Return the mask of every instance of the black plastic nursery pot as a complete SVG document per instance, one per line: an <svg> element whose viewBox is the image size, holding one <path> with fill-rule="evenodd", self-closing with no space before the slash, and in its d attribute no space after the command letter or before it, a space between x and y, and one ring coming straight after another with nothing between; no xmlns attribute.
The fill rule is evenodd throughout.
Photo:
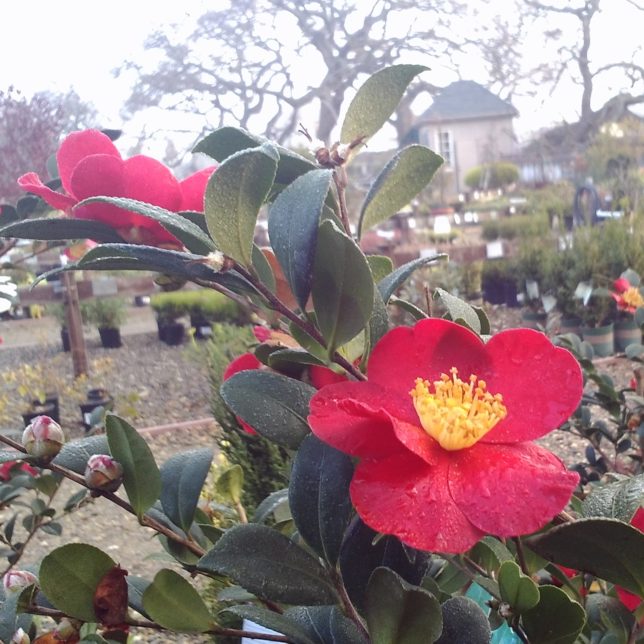
<svg viewBox="0 0 644 644"><path fill-rule="evenodd" d="M104 389L89 389L86 402L79 404L80 408L83 425L86 431L92 428L92 414L97 408L101 407L107 410L112 409L114 400L111 395Z"/></svg>
<svg viewBox="0 0 644 644"><path fill-rule="evenodd" d="M37 402L32 405L28 411L22 413L23 423L26 428L36 417L44 415L49 417L58 422L57 418L54 417L57 411L57 403L56 405L52 402L47 402L41 403Z"/></svg>
<svg viewBox="0 0 644 644"><path fill-rule="evenodd" d="M120 329L116 328L99 327L98 330L102 345L105 348L118 348L122 346L121 336Z"/></svg>
<svg viewBox="0 0 644 644"><path fill-rule="evenodd" d="M190 318L191 327L194 329L194 337L197 339L205 339L209 338L212 334L212 322L206 318L202 316L195 315L191 315Z"/></svg>
<svg viewBox="0 0 644 644"><path fill-rule="evenodd" d="M166 323L162 323L158 322L158 331L159 339L167 344L172 346L180 344L183 340L185 332L185 329L182 323L178 322Z"/></svg>

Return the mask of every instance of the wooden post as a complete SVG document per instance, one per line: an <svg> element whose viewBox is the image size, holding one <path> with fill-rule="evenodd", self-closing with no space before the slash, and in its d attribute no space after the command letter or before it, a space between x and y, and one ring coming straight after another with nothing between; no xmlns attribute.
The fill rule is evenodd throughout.
<svg viewBox="0 0 644 644"><path fill-rule="evenodd" d="M74 273L70 271L63 273L63 281L65 289L64 294L67 320L74 372L74 377L78 377L81 375L88 374L88 364L85 340L83 332L78 293Z"/></svg>

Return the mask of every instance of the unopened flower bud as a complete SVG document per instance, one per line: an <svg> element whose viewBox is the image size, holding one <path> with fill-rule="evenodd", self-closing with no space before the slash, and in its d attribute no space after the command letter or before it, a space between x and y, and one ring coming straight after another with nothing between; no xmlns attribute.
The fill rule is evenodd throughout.
<svg viewBox="0 0 644 644"><path fill-rule="evenodd" d="M88 486L92 489L110 492L116 491L121 484L123 475L123 469L121 465L110 456L102 454L95 454L90 457L87 463L85 474L85 480Z"/></svg>
<svg viewBox="0 0 644 644"><path fill-rule="evenodd" d="M4 589L6 593L20 592L25 588L30 585L38 583L38 578L31 572L23 570L11 570L4 575L2 581Z"/></svg>
<svg viewBox="0 0 644 644"><path fill-rule="evenodd" d="M64 435L61 426L48 416L38 416L25 428L22 439L22 443L28 454L46 460L51 460L59 453L65 441Z"/></svg>
<svg viewBox="0 0 644 644"><path fill-rule="evenodd" d="M60 620L53 632L53 636L56 641L63 642L78 642L79 638L79 632L82 625L82 622L65 617Z"/></svg>
<svg viewBox="0 0 644 644"><path fill-rule="evenodd" d="M19 628L14 634L11 639L9 644L30 644L31 642L30 637L26 634L22 628Z"/></svg>

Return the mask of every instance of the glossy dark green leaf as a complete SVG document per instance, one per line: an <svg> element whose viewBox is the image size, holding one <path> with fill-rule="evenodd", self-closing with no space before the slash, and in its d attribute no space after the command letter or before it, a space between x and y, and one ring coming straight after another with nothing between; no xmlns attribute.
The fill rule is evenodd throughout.
<svg viewBox="0 0 644 644"><path fill-rule="evenodd" d="M337 599L330 580L326 572L314 557L279 532L260 524L246 524L233 527L224 534L210 551L199 561L198 569L207 573L224 574L252 593L263 599L293 604L305 604L314 605L335 603Z"/></svg>
<svg viewBox="0 0 644 644"><path fill-rule="evenodd" d="M103 435L94 436L78 439L65 444L54 460L53 463L71 470L79 474L84 474L88 459L94 454L110 454L107 438Z"/></svg>
<svg viewBox="0 0 644 644"><path fill-rule="evenodd" d="M274 292L276 287L275 277L270 264L263 252L254 243L252 251L252 261L253 267L261 282L270 290Z"/></svg>
<svg viewBox="0 0 644 644"><path fill-rule="evenodd" d="M378 283L390 274L393 270L393 263L390 257L382 255L367 255L366 258L369 264L372 274L374 282Z"/></svg>
<svg viewBox="0 0 644 644"><path fill-rule="evenodd" d="M481 321L477 313L468 303L461 299L452 295L443 289L437 288L433 296L435 300L439 300L447 310L449 318L454 321L463 323L477 334L481 334Z"/></svg>
<svg viewBox="0 0 644 644"><path fill-rule="evenodd" d="M265 138L254 135L240 128L226 126L216 130L200 141L194 149L195 152L202 152L219 161L223 161L237 152L251 148L256 148L268 142ZM288 149L273 144L279 154L279 161L275 179L276 183L286 185L298 176L317 168L314 162Z"/></svg>
<svg viewBox="0 0 644 644"><path fill-rule="evenodd" d="M142 600L143 594L147 588L152 583L147 579L133 575L128 575L126 578L128 589L128 605L144 616L150 618L144 609Z"/></svg>
<svg viewBox="0 0 644 644"><path fill-rule="evenodd" d="M632 526L614 519L599 518L580 520L555 527L542 534L523 541L536 553L548 560L561 565L589 573L618 585L639 595L644 595L644 534Z"/></svg>
<svg viewBox="0 0 644 644"><path fill-rule="evenodd" d="M4 226L21 220L17 211L13 206L6 204L0 204L0 232Z"/></svg>
<svg viewBox="0 0 644 644"><path fill-rule="evenodd" d="M426 319L430 316L426 312L410 302L392 295L390 298L389 303L394 305L405 311L411 315L413 319L418 320Z"/></svg>
<svg viewBox="0 0 644 644"><path fill-rule="evenodd" d="M480 607L471 599L459 596L449 599L442 604L443 630L436 644L454 644L461 642L471 644L489 644L491 636L491 629L486 615Z"/></svg>
<svg viewBox="0 0 644 644"><path fill-rule="evenodd" d="M327 220L320 225L314 268L314 275L312 295L319 328L326 341L329 354L333 353L336 348L348 342L362 331L368 323L372 313L374 301L373 290L374 286L369 266L364 255L355 242L335 226L332 222Z"/></svg>
<svg viewBox="0 0 644 644"><path fill-rule="evenodd" d="M28 632L33 619L31 615L26 613L18 614L18 606L20 602L21 593L9 593L6 597L4 594L0 596L0 642L10 642L15 632L20 628Z"/></svg>
<svg viewBox="0 0 644 644"><path fill-rule="evenodd" d="M534 607L539 601L539 590L535 582L528 576L523 574L519 566L513 561L505 561L501 566L498 572L498 581L500 594L502 600L510 605L516 613L520 614Z"/></svg>
<svg viewBox="0 0 644 644"><path fill-rule="evenodd" d="M111 454L123 466L123 484L129 500L136 514L140 517L157 501L161 492L161 477L152 452L143 437L130 425L124 420L112 414L108 414L106 418L106 426L107 438Z"/></svg>
<svg viewBox="0 0 644 644"><path fill-rule="evenodd" d="M539 587L540 597L539 602L534 608L522 614L522 624L531 644L573 644L584 627L585 621L585 612L580 604L570 599L567 594L558 588L548 585Z"/></svg>
<svg viewBox="0 0 644 644"><path fill-rule="evenodd" d="M417 259L407 263L397 269L392 273L378 283L378 287L385 303L388 303L390 298L395 292L410 276L417 269L447 258L447 254L438 254L436 255Z"/></svg>
<svg viewBox="0 0 644 644"><path fill-rule="evenodd" d="M246 266L252 265L252 254L253 240L258 213L271 189L275 176L279 156L276 149L270 144L264 144L258 148L243 150L228 157L210 177L205 191L205 216L210 234L219 249L226 255Z"/></svg>
<svg viewBox="0 0 644 644"><path fill-rule="evenodd" d="M440 604L437 599L424 589L409 584L392 570L380 567L376 569L371 576L366 592L366 617L371 641L375 644L416 644L420 642L432 643L436 641L442 632L442 617Z"/></svg>
<svg viewBox="0 0 644 644"><path fill-rule="evenodd" d="M370 138L383 126L393 113L409 84L414 77L429 68L419 65L395 65L386 68L371 76L360 88L350 104L342 125L340 141L347 144L361 137Z"/></svg>
<svg viewBox="0 0 644 644"><path fill-rule="evenodd" d="M0 463L13 462L18 461L23 461L28 462L32 460L38 460L33 458L28 455L14 450L2 450L0 453Z"/></svg>
<svg viewBox="0 0 644 644"><path fill-rule="evenodd" d="M310 399L315 392L314 388L297 380L274 373L256 370L239 372L223 383L220 391L225 402L234 413L261 434L272 441L295 450L310 430L306 421Z"/></svg>
<svg viewBox="0 0 644 644"><path fill-rule="evenodd" d="M92 203L106 203L143 216L157 222L182 242L186 249L199 255L205 255L217 249L211 238L198 226L183 216L176 213L154 205L132 199L117 197L91 197L79 203L77 207Z"/></svg>
<svg viewBox="0 0 644 644"><path fill-rule="evenodd" d="M358 226L358 238L362 236L363 232L387 220L405 206L420 192L428 185L435 173L443 162L441 157L428 148L420 145L410 145L397 153L385 166L369 189L361 208Z"/></svg>
<svg viewBox="0 0 644 644"><path fill-rule="evenodd" d="M295 349L280 349L271 352L268 358L268 365L275 370L287 372L288 368L294 365L324 365L324 362L306 351Z"/></svg>
<svg viewBox="0 0 644 644"><path fill-rule="evenodd" d="M367 640L353 621L345 617L336 606L299 606L285 610L284 616L298 624L315 644L367 644Z"/></svg>
<svg viewBox="0 0 644 644"><path fill-rule="evenodd" d="M589 625L603 629L607 627L612 630L618 631L622 636L617 642L627 642L629 634L635 624L635 616L620 600L614 597L610 597L601 593L590 593L585 600L584 605Z"/></svg>
<svg viewBox="0 0 644 644"><path fill-rule="evenodd" d="M514 557L507 547L495 537L486 536L478 542L470 552L470 556L475 562L484 567L487 571L496 573L501 564L507 561L513 561Z"/></svg>
<svg viewBox="0 0 644 644"><path fill-rule="evenodd" d="M592 491L586 498L582 504L582 512L585 517L601 517L614 518L629 523L637 510L644 501L644 475L641 474L637 476L625 478L619 481L594 487Z"/></svg>
<svg viewBox="0 0 644 644"><path fill-rule="evenodd" d="M305 630L296 622L281 614L253 605L247 604L245 605L233 606L226 608L223 612L228 612L272 630L287 636L296 644L316 644L316 641L310 638Z"/></svg>
<svg viewBox="0 0 644 644"><path fill-rule="evenodd" d="M142 597L143 607L151 619L165 628L178 632L197 633L206 631L214 625L214 620L202 598L192 585L183 577L174 571L167 569L162 569L156 574L153 581L145 590Z"/></svg>
<svg viewBox="0 0 644 644"><path fill-rule="evenodd" d="M97 548L87 544L73 543L57 548L44 557L40 565L39 574L40 587L53 606L71 616L86 622L97 622L93 604L94 594L101 580L116 564L109 556Z"/></svg>
<svg viewBox="0 0 644 644"><path fill-rule="evenodd" d="M337 561L344 532L350 520L353 510L349 495L349 486L353 473L353 462L349 456L327 445L314 436L309 434L302 442L294 461L289 487L289 504L297 529L306 542L322 557L333 566Z"/></svg>
<svg viewBox="0 0 644 644"><path fill-rule="evenodd" d="M489 319L485 311L482 307L473 306L471 307L479 318L480 330L480 335L482 336L491 335L491 327Z"/></svg>
<svg viewBox="0 0 644 644"><path fill-rule="evenodd" d="M182 452L171 457L160 467L161 485L162 483L160 499L164 511L171 520L185 531L189 531L194 519L195 513L201 492L209 471L213 455L212 449L205 448Z"/></svg>
<svg viewBox="0 0 644 644"><path fill-rule="evenodd" d="M99 221L78 219L70 217L30 219L10 224L0 229L0 237L11 237L23 239L30 239L48 241L57 241L79 239L92 239L98 242L113 243L124 242L123 238L117 233L115 229Z"/></svg>
<svg viewBox="0 0 644 644"><path fill-rule="evenodd" d="M278 195L269 211L268 230L272 247L286 279L302 310L304 310L311 291L311 284L320 216L332 179L332 172L328 170L314 170L299 177Z"/></svg>
<svg viewBox="0 0 644 644"><path fill-rule="evenodd" d="M252 520L253 522L262 523L277 510L288 504L288 489L283 489L272 493L259 504L255 510Z"/></svg>
<svg viewBox="0 0 644 644"><path fill-rule="evenodd" d="M389 318L386 306L378 289L374 288L373 292L374 298L373 310L370 318L366 336L366 345L363 354L363 361L367 359L376 344L389 330Z"/></svg>
<svg viewBox="0 0 644 644"><path fill-rule="evenodd" d="M370 576L377 567L391 568L407 582L413 585L419 585L427 570L428 554L403 545L396 537L389 535L380 536L356 517L347 530L342 544L339 562L342 578L349 597L358 610L363 611L365 604L365 593Z"/></svg>

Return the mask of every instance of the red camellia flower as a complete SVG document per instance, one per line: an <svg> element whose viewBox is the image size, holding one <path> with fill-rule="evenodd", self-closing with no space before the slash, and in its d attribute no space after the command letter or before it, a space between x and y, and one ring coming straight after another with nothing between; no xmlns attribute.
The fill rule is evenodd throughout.
<svg viewBox="0 0 644 644"><path fill-rule="evenodd" d="M643 602L644 598L638 596L617 586L616 587L616 591L620 600L629 610L633 611ZM632 518L630 522L631 525L644 533L644 507L640 507ZM644 623L644 617L641 623Z"/></svg>
<svg viewBox="0 0 644 644"><path fill-rule="evenodd" d="M420 549L453 553L466 551L486 534L508 537L535 532L565 507L579 479L555 455L532 442L563 423L576 408L582 396L582 373L576 360L567 350L554 347L544 334L528 329L512 329L495 335L487 344L467 328L442 319L426 319L411 327L399 327L387 333L374 349L368 363L367 382L344 382L323 387L311 400L309 422L315 435L339 450L359 458L350 489L353 504L365 523L379 532L397 535L403 542Z"/></svg>
<svg viewBox="0 0 644 644"><path fill-rule="evenodd" d="M616 303L619 310L629 313L634 313L638 307L644 307L644 298L638 288L634 286L625 278L621 277L612 284L615 291L610 294Z"/></svg>
<svg viewBox="0 0 644 644"><path fill-rule="evenodd" d="M66 137L60 146L56 156L59 174L65 193L57 192L44 185L36 173L28 173L17 179L21 188L42 198L50 205L78 218L101 221L116 229L123 238L130 242L169 247L181 247L180 242L159 224L151 219L132 213L108 204L97 203L75 208L79 201L95 196L125 197L149 203L174 212L185 210L203 210L203 197L207 181L215 167L207 168L179 182L167 167L155 159L142 155L123 160L115 145L106 135L96 130L86 130L73 133Z"/></svg>

